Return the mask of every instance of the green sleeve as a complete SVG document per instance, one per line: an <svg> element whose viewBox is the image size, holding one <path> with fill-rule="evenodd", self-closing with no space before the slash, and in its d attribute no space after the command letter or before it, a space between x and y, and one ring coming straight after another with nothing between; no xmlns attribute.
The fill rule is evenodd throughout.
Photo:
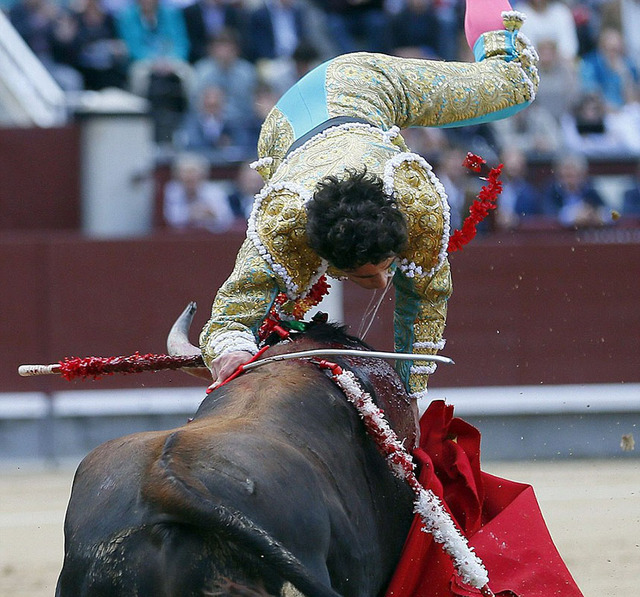
<svg viewBox="0 0 640 597"><path fill-rule="evenodd" d="M396 304L394 316L395 348L397 352L411 352L421 354L436 354L444 345L443 334L446 320L447 302L452 290L449 265L447 261L432 277L420 276L409 277L398 270L393 278L396 289ZM398 361L397 368L399 373L412 397L419 398L426 392L429 374L435 370L434 364L425 362Z"/></svg>

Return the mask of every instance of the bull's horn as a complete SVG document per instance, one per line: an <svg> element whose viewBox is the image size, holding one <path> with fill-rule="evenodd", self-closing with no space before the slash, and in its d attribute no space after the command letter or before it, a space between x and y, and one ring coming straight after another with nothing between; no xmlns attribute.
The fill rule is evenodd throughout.
<svg viewBox="0 0 640 597"><path fill-rule="evenodd" d="M190 356L202 354L199 348L190 343L188 336L190 327L194 317L197 307L196 303L192 301L187 306L172 326L167 339L167 347L169 355L181 355Z"/></svg>

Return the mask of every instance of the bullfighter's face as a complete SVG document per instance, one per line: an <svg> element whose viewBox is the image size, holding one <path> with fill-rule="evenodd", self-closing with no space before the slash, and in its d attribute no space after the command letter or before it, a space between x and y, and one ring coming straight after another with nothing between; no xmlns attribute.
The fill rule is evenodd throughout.
<svg viewBox="0 0 640 597"><path fill-rule="evenodd" d="M365 264L357 268L350 270L345 270L345 274L349 280L355 283L360 287L371 290L385 288L393 274L390 270L390 268L395 258L391 257L386 260L377 264Z"/></svg>

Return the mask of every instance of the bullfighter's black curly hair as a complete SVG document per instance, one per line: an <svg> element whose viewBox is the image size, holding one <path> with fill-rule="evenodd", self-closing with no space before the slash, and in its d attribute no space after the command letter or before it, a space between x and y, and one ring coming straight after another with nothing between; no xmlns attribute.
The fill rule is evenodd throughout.
<svg viewBox="0 0 640 597"><path fill-rule="evenodd" d="M309 246L331 264L342 270L352 270L369 263L378 264L404 250L408 240L407 225L404 215L398 208L395 198L385 193L382 179L365 171L346 170L344 178L329 176L320 181L312 198L307 205L308 220L306 229Z"/></svg>

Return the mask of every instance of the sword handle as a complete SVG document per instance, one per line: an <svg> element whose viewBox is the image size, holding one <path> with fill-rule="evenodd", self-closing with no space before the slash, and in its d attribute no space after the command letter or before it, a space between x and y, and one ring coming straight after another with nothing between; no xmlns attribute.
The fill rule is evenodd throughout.
<svg viewBox="0 0 640 597"><path fill-rule="evenodd" d="M61 369L60 364L54 363L56 364L43 365L39 364L27 365L20 365L18 368L18 372L20 376L26 377L44 375L59 374Z"/></svg>

